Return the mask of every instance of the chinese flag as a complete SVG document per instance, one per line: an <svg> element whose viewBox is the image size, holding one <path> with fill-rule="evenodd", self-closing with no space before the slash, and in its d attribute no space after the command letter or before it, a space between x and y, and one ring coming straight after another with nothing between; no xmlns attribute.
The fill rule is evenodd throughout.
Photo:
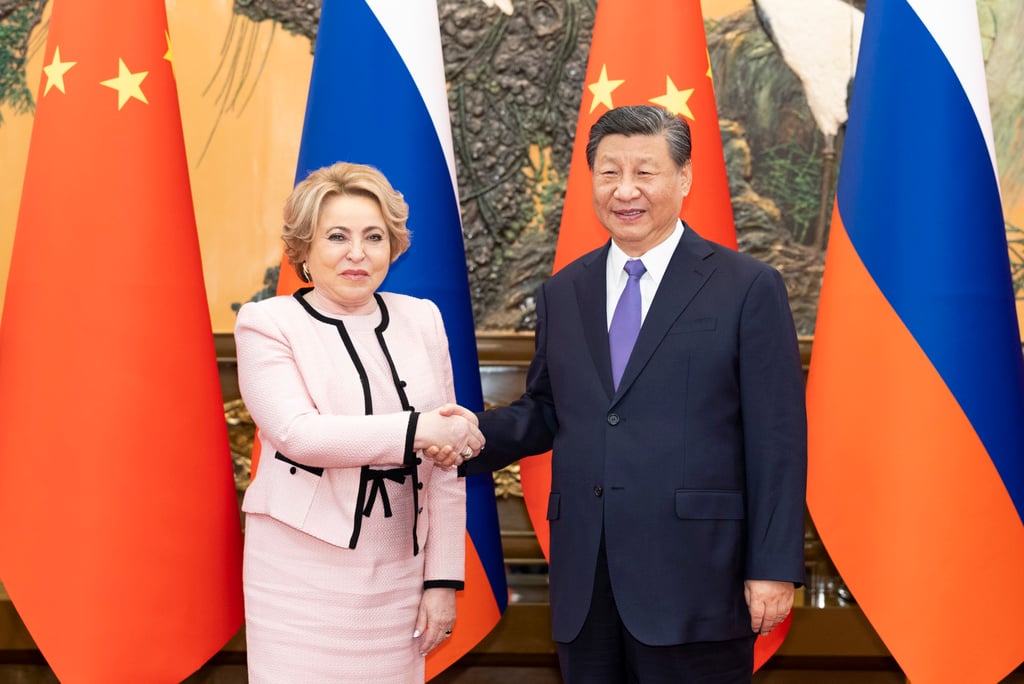
<svg viewBox="0 0 1024 684"><path fill-rule="evenodd" d="M737 245L700 0L648 0L640 13L632 0L602 0L598 4L554 264L554 272L610 239L594 214L591 197L591 175L586 162L585 148L590 127L610 108L626 105L655 104L685 118L691 127L692 143L693 186L680 215L704 237L734 249ZM522 486L526 505L540 544L547 557L549 548L549 531L545 513L550 486L550 454L524 459L520 464ZM761 665L780 644L790 624L788 620L767 638L759 639L754 664Z"/></svg>
<svg viewBox="0 0 1024 684"><path fill-rule="evenodd" d="M242 626L241 531L199 250L163 0L54 0L0 331L0 578L31 635L58 678L64 682L180 682L205 663Z"/></svg>

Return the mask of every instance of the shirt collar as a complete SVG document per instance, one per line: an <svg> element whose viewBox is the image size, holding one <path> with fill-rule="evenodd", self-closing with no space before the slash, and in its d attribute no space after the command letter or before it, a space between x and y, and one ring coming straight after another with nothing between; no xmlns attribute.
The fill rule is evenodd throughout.
<svg viewBox="0 0 1024 684"><path fill-rule="evenodd" d="M639 257L631 257L625 254L619 246L612 240L608 256L609 273L618 274L621 278L625 278L624 265L627 260L634 258L641 258L646 269L646 274L650 275L655 283L659 283L667 270L670 260L676 249L684 231L684 226L681 220L677 219L677 224L674 230L666 239L643 254Z"/></svg>

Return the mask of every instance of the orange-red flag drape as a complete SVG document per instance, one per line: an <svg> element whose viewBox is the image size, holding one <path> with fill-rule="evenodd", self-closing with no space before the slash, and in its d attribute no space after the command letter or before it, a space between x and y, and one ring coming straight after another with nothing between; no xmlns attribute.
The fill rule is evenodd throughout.
<svg viewBox="0 0 1024 684"><path fill-rule="evenodd" d="M633 0L601 0L598 5L579 114L554 265L554 272L607 241L608 234L596 219L591 202L591 175L586 162L585 148L590 127L607 109L625 105L654 104L686 118L692 130L693 186L680 214L701 236L735 249L737 244L700 0L649 0L639 13ZM550 491L550 454L526 459L520 463L522 487L529 514L544 554L548 555L549 531L546 519L547 498ZM756 658L760 665L773 653L782 640L777 632L770 642L759 640Z"/></svg>
<svg viewBox="0 0 1024 684"><path fill-rule="evenodd" d="M302 281L286 257L282 255L282 260L279 269L279 273L275 293L277 295L289 295L301 288L309 285ZM260 440L258 438L253 440L251 455L250 477L254 479L259 465L261 454Z"/></svg>
<svg viewBox="0 0 1024 684"><path fill-rule="evenodd" d="M54 0L0 330L0 579L32 636L58 678L65 682L179 682L204 664L242 624L240 526L182 132L164 0Z"/></svg>

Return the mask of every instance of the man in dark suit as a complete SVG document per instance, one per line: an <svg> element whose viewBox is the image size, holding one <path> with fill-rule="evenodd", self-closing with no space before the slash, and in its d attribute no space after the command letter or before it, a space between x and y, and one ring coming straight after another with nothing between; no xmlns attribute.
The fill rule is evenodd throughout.
<svg viewBox="0 0 1024 684"><path fill-rule="evenodd" d="M803 376L797 341L784 283L776 269L704 239L678 218L692 180L689 127L684 120L651 105L611 109L592 126L587 149L596 215L612 237L609 243L563 268L540 288L537 300L536 350L523 396L510 405L478 414L487 449L462 467L470 474L501 468L519 458L552 450L552 485L547 516L551 532L550 587L553 629L564 680L570 683L750 682L754 639L782 622L792 607L795 585L802 582L806 447Z"/></svg>

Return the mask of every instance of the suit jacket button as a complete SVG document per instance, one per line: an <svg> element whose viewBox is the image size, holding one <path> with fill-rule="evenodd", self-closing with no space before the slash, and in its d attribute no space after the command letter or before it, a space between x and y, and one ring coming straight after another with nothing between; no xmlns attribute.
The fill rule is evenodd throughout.
<svg viewBox="0 0 1024 684"><path fill-rule="evenodd" d="M620 423L620 418L616 413L612 413L607 416L607 421L609 425L615 426Z"/></svg>
<svg viewBox="0 0 1024 684"><path fill-rule="evenodd" d="M599 485L595 485L594 490L595 496L600 497L602 496L603 492L603 488Z"/></svg>
<svg viewBox="0 0 1024 684"><path fill-rule="evenodd" d="M295 466L291 466L289 470L290 474L294 475L295 473L296 475L297 470Z"/></svg>

